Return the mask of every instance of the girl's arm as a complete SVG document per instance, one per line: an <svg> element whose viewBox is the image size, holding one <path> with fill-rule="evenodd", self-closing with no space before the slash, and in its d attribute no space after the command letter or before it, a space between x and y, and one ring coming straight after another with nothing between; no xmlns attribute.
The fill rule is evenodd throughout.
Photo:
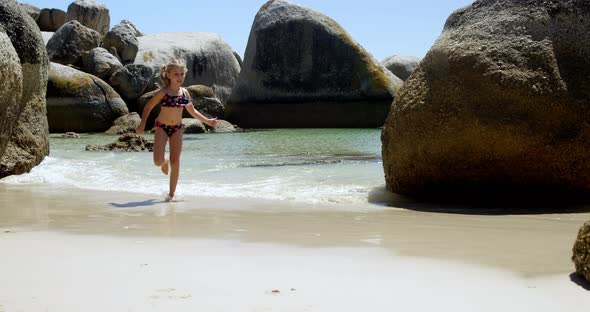
<svg viewBox="0 0 590 312"><path fill-rule="evenodd" d="M195 118L212 127L215 127L217 124L217 118L214 118L210 119L206 117L196 110L188 92L186 92L186 95L190 101L188 105L185 107L189 114Z"/></svg>
<svg viewBox="0 0 590 312"><path fill-rule="evenodd" d="M144 108L140 124L136 129L136 134L142 134L144 131L145 126L148 118L153 108L160 102L164 95L164 91L162 88L160 91L156 93L146 105Z"/></svg>

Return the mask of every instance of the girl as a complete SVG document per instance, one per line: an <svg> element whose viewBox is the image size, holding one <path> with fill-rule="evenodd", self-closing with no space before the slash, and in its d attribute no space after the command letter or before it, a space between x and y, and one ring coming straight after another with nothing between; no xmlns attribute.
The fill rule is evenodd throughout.
<svg viewBox="0 0 590 312"><path fill-rule="evenodd" d="M217 123L217 118L210 119L204 116L195 109L187 90L181 87L185 78L186 69L183 64L176 60L166 65L162 66L160 77L162 84L161 88L146 105L143 111L140 125L136 129L136 134L142 134L151 111L158 103L161 107L160 112L155 121L155 129L153 159L155 165L161 167L161 171L167 175L170 167L172 171L170 176L169 189L169 193L166 199L168 201L173 201L179 176L180 155L182 148L182 134L185 126L182 122L182 118L183 108L186 108L190 115L210 126L215 127ZM166 141L170 141L169 147L170 151L170 155L165 155Z"/></svg>

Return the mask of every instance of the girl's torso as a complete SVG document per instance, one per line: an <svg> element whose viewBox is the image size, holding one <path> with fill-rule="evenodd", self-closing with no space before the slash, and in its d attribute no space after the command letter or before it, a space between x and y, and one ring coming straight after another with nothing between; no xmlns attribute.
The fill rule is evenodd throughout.
<svg viewBox="0 0 590 312"><path fill-rule="evenodd" d="M182 124L182 116L184 107L190 103L190 99L185 95L186 92L184 88L180 88L178 92L179 94L170 95L168 89L164 90L164 95L159 104L160 106L160 112L158 116L158 121L165 124L171 125Z"/></svg>

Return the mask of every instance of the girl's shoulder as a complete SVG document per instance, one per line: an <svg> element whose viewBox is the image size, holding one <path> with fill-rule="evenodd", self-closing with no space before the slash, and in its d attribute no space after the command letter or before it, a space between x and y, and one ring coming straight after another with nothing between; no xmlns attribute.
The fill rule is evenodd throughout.
<svg viewBox="0 0 590 312"><path fill-rule="evenodd" d="M162 98L167 95L168 95L167 90L166 88L160 88L154 95L153 97Z"/></svg>
<svg viewBox="0 0 590 312"><path fill-rule="evenodd" d="M181 87L182 92L185 97L189 99L191 98L189 91L187 89L183 87Z"/></svg>

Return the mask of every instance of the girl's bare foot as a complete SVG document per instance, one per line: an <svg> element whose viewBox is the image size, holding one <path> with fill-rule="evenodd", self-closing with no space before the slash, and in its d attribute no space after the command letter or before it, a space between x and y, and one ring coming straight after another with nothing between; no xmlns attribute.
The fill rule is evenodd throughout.
<svg viewBox="0 0 590 312"><path fill-rule="evenodd" d="M169 156L167 155L166 154L165 159L164 163L161 166L161 171L166 175L168 175L169 169Z"/></svg>
<svg viewBox="0 0 590 312"><path fill-rule="evenodd" d="M170 195L170 194L166 196L166 201L169 202L174 202L175 200L174 195Z"/></svg>

